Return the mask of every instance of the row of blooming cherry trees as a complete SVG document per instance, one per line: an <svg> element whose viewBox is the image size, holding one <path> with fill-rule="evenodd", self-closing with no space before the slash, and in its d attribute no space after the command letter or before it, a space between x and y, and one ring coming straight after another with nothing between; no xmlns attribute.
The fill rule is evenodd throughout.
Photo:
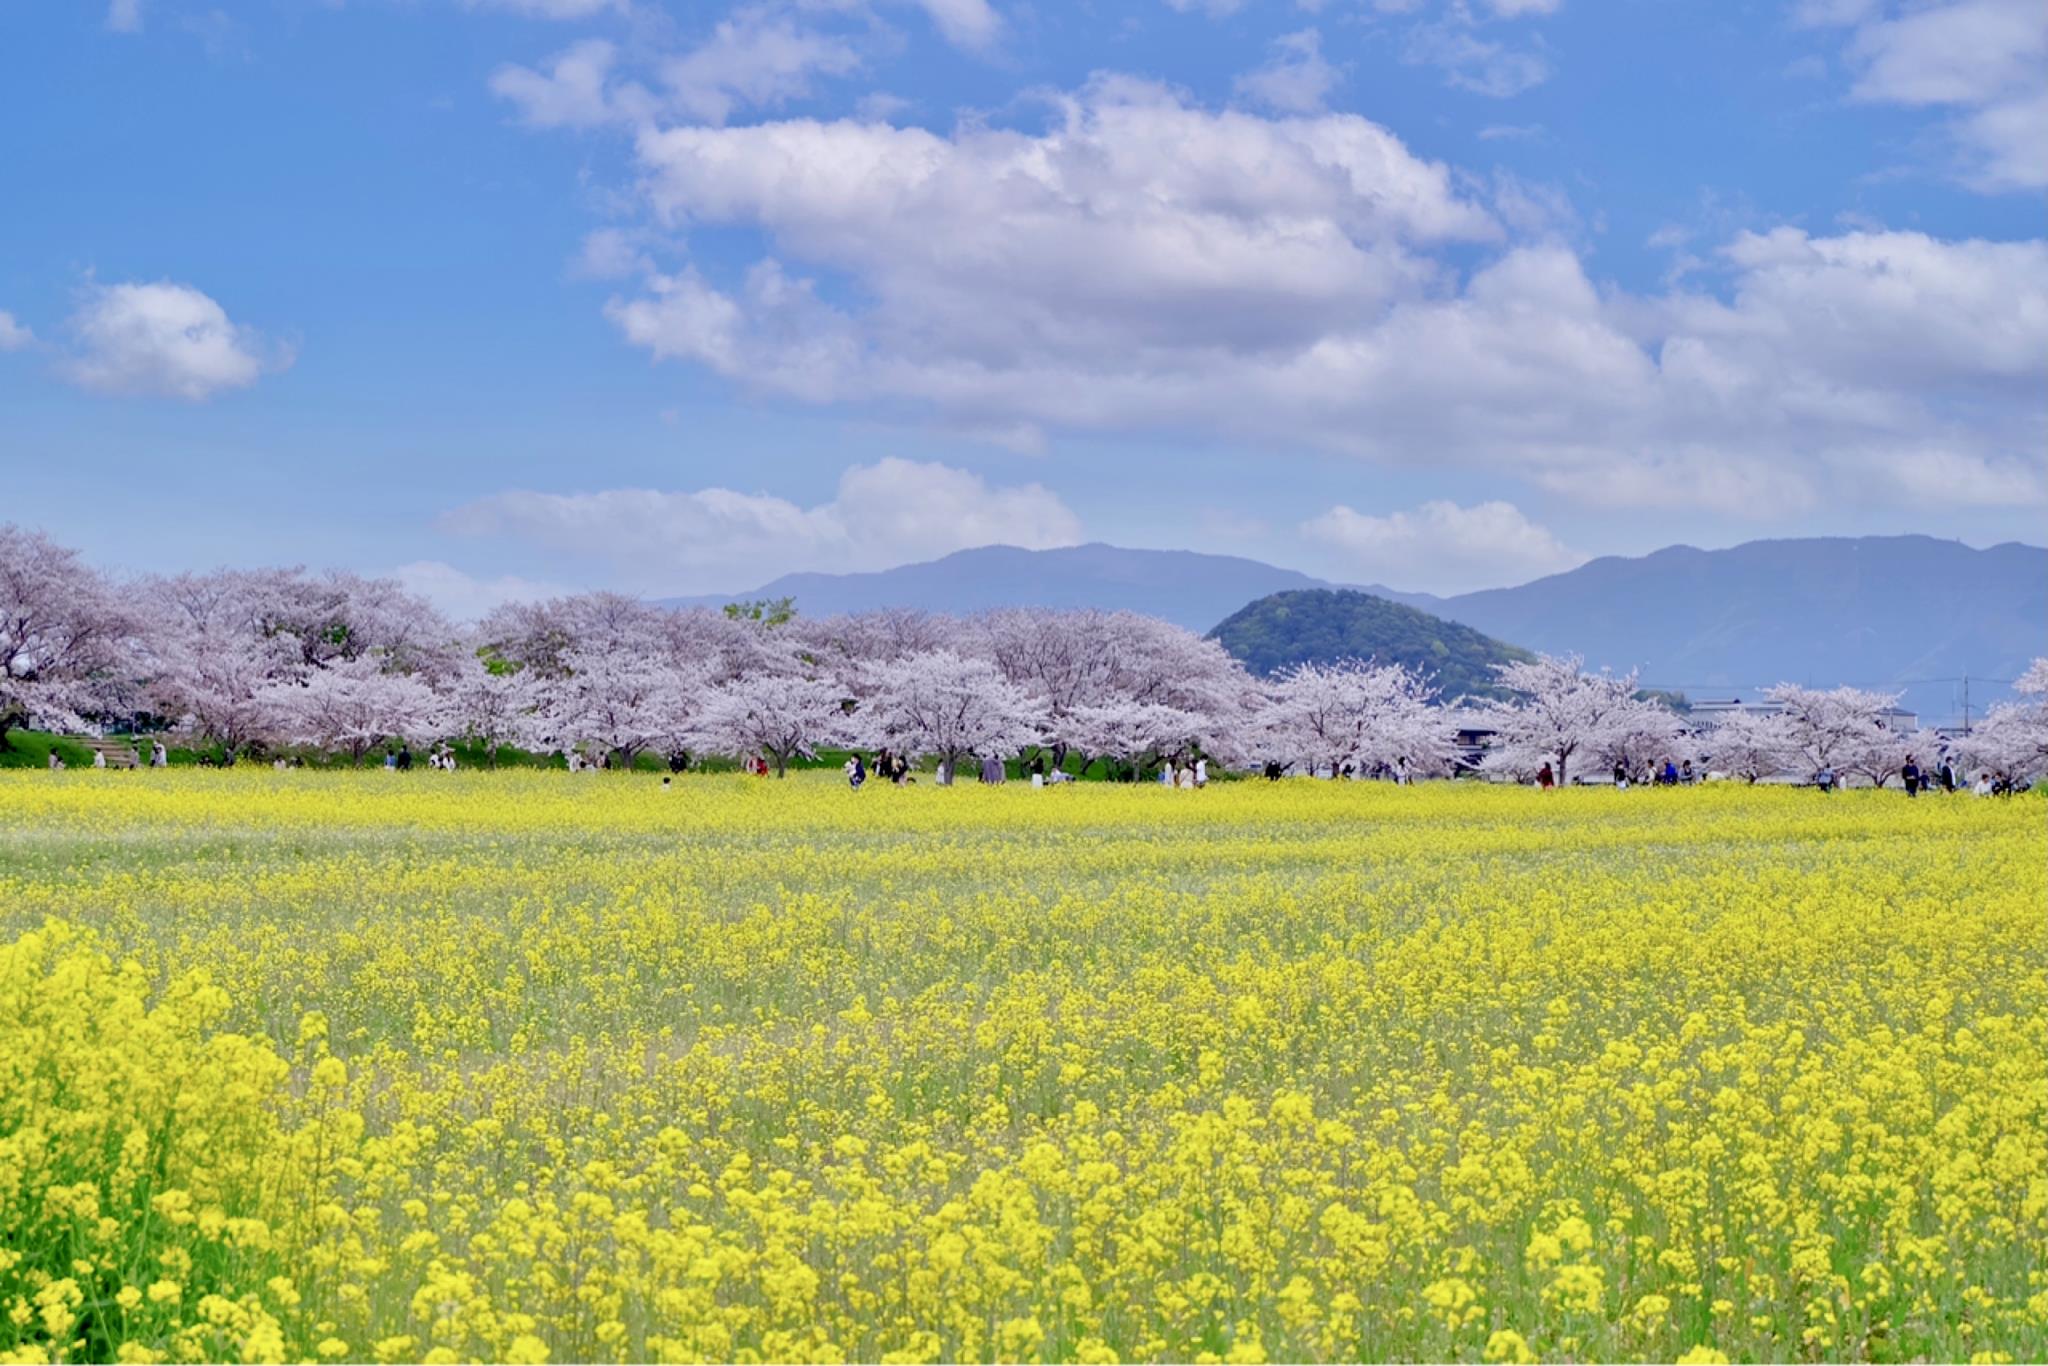
<svg viewBox="0 0 2048 1366"><path fill-rule="evenodd" d="M1483 766L1508 776L1647 768L1669 757L1695 757L1737 776L1831 768L1881 779L1903 762L1906 740L1882 726L1885 694L1778 688L1779 715L1735 718L1708 734L1687 735L1680 717L1638 692L1635 677L1588 673L1577 658L1543 658L1500 671L1516 701L1444 706L1428 681L1403 668L1356 661L1299 668L1278 679L1253 678L1215 642L1131 612L1002 609L963 619L899 610L778 623L706 610L671 610L612 593L506 606L462 631L392 581L297 570L219 571L115 583L40 534L0 525L0 723L76 727L145 716L234 755L291 743L361 758L389 742L447 739L629 760L646 751L762 755L778 769L824 746L883 748L936 760L944 776L971 756L1022 757L1041 750L1051 762L1140 766L1201 754L1226 764L1306 772L1433 775L1451 772L1461 755L1460 732L1490 738ZM2034 700L1994 711L1968 761L2026 774L2048 765L2048 664L2029 673Z"/></svg>

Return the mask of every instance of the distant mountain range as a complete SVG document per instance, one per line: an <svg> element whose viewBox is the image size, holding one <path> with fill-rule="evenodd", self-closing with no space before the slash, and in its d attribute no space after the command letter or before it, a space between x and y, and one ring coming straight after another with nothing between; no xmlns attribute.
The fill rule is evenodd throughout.
<svg viewBox="0 0 2048 1366"><path fill-rule="evenodd" d="M1209 634L1254 672L1271 676L1301 663L1330 663L1353 657L1403 665L1427 674L1446 701L1465 696L1505 696L1498 688L1494 666L1531 658L1530 654L1457 622L1364 591L1340 589L1296 589L1265 596L1236 611Z"/></svg>
<svg viewBox="0 0 2048 1366"><path fill-rule="evenodd" d="M1923 536L1761 540L1718 551L1675 546L1639 558L1607 557L1521 586L1443 597L1363 585L1364 591L1454 621L1514 645L1552 653L1579 651L1593 667L1640 668L1645 684L1678 688L1693 696L1742 695L1776 682L1845 683L1905 691L1905 703L1930 721L1947 720L1960 708L1962 676L1970 674L1972 708L2009 694L2004 683L2048 649L2048 549L2007 542L1984 550ZM1345 587L1249 559L1192 552L1125 549L1100 544L1040 551L990 546L877 573L788 575L747 594L670 600L717 605L735 597L792 596L806 616L894 606L961 614L1001 605L1120 608L1148 613L1203 634L1255 599L1290 590Z"/></svg>
<svg viewBox="0 0 2048 1366"><path fill-rule="evenodd" d="M841 574L799 573L783 576L748 593L667 599L671 606L719 605L736 599L793 597L804 616L825 616L890 606L962 615L996 607L1021 605L1131 610L1175 623L1200 634L1255 598L1290 589L1334 586L1308 575L1245 558L1185 551L1124 549L1101 543L1045 550L992 546L958 551L937 560L875 572ZM1404 600L1408 596L1373 588L1388 597Z"/></svg>

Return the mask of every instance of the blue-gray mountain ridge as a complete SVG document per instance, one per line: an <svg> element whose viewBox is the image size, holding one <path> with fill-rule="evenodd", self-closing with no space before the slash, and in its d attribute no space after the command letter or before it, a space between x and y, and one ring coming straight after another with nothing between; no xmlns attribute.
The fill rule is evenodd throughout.
<svg viewBox="0 0 2048 1366"><path fill-rule="evenodd" d="M1645 684L1678 688L1694 697L1746 695L1777 681L1897 688L1926 722L1948 722L1960 714L1967 675L1972 709L2010 695L2007 686L2034 656L2048 654L2048 549L2011 542L1977 550L1957 541L1910 536L1760 540L1717 551L1676 545L1641 557L1610 556L1521 585L1445 597L1365 585L1361 590L1412 606L1525 648L1553 653L1577 651L1594 667L1639 668ZM668 600L675 604L720 603L738 598L794 596L799 612L814 616L895 606L958 614L1009 605L1126 609L1160 617L1201 633L1257 598L1288 589L1348 587L1242 557L1092 544L1046 551L992 545L872 574L789 574L748 593Z"/></svg>

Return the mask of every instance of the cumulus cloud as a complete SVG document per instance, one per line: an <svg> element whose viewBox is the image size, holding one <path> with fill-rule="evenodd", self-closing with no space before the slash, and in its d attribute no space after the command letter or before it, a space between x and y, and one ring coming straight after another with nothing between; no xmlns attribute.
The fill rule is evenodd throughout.
<svg viewBox="0 0 2048 1366"><path fill-rule="evenodd" d="M418 560L387 571L381 576L396 579L408 591L424 598L455 621L474 622L504 603L538 601L564 595L571 590L561 585L512 575L494 576L475 576L442 561Z"/></svg>
<svg viewBox="0 0 2048 1366"><path fill-rule="evenodd" d="M726 371L828 397L867 350L884 366L932 363L938 385L1001 377L1045 350L1123 367L1149 349L1287 347L1426 289L1440 271L1414 244L1496 238L1500 228L1483 208L1455 193L1446 167L1414 157L1385 129L1350 114L1278 120L1194 108L1163 87L1114 77L1057 100L1054 125L1039 134L967 125L950 136L872 124L794 120L727 129L684 127L642 133L637 143L644 198L661 224L758 226L793 257L852 275L877 303L858 327L826 306L801 278L765 262L745 282L746 308L698 279L651 279L648 300L616 303L612 313L635 339L663 354L693 356ZM761 345L779 352L830 353L825 372L768 374Z"/></svg>
<svg viewBox="0 0 2048 1366"><path fill-rule="evenodd" d="M1413 510L1371 516L1341 504L1302 524L1302 534L1335 549L1346 572L1397 588L1450 593L1514 584L1576 567L1588 558L1562 543L1551 531L1530 521L1514 504L1489 500L1467 508L1446 500L1433 500Z"/></svg>
<svg viewBox="0 0 2048 1366"><path fill-rule="evenodd" d="M1987 191L2036 190L2048 185L2048 10L2035 0L1950 0L1932 4L1808 4L1800 13L1807 22L1851 27L1846 57L1856 76L1850 93L1856 99L1904 106L1951 109L1955 115L1944 128L1957 150L1956 171L1967 182Z"/></svg>
<svg viewBox="0 0 2048 1366"><path fill-rule="evenodd" d="M717 488L678 492L639 488L568 494L510 491L488 496L446 514L444 526L465 534L515 536L551 550L609 560L619 575L646 591L740 591L789 570L869 570L934 557L964 548L997 543L1038 548L1078 543L1080 522L1054 493L1037 484L993 487L976 474L944 465L889 458L844 472L833 500L807 508L779 496Z"/></svg>
<svg viewBox="0 0 2048 1366"><path fill-rule="evenodd" d="M634 134L643 231L674 245L701 227L755 232L763 245L751 265L665 267L621 251L605 260L635 273L605 306L622 335L657 358L706 368L758 394L815 403L908 405L950 430L1171 432L1327 450L1392 465L1456 463L1606 506L1709 507L1749 517L1791 516L1822 502L1994 504L2037 495L2048 436L2037 380L2048 361L2048 242L1953 241L1879 228L1823 236L1785 228L1698 244L1662 294L1598 285L1574 249L1571 203L1552 187L1465 175L1414 155L1385 128L1348 114L1274 116L1195 105L1180 91L1106 75L1047 99L1052 117L1035 130L966 122L949 133L848 120L783 119L736 127L647 125Z"/></svg>
<svg viewBox="0 0 2048 1366"><path fill-rule="evenodd" d="M0 352L24 349L33 343L35 339L33 333L25 324L21 324L10 312L0 309Z"/></svg>
<svg viewBox="0 0 2048 1366"><path fill-rule="evenodd" d="M268 346L258 334L232 322L218 302L191 286L168 282L92 285L70 324L77 346L63 368L71 380L83 387L110 394L164 396L198 401L224 390L249 386L267 369L282 368L290 362L289 354Z"/></svg>
<svg viewBox="0 0 2048 1366"><path fill-rule="evenodd" d="M1322 57L1319 31L1311 28L1284 35L1273 43L1273 56L1262 66L1238 78L1234 86L1238 94L1264 106L1287 113L1312 113L1320 110L1340 79L1340 71Z"/></svg>

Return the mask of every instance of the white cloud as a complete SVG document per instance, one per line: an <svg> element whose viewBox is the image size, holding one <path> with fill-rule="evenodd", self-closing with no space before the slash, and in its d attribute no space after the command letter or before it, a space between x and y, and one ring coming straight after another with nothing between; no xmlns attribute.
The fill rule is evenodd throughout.
<svg viewBox="0 0 2048 1366"><path fill-rule="evenodd" d="M1340 71L1322 57L1319 33L1314 27L1281 36L1273 44L1274 54L1264 65L1238 78L1234 86L1238 94L1277 111L1302 114L1319 111L1340 79Z"/></svg>
<svg viewBox="0 0 2048 1366"><path fill-rule="evenodd" d="M459 0L464 8L474 10L493 10L541 20L571 20L586 19L608 11L625 11L628 7L627 0Z"/></svg>
<svg viewBox="0 0 2048 1366"><path fill-rule="evenodd" d="M518 107L522 120L533 127L589 127L646 116L652 109L652 99L643 88L629 83L615 86L610 77L617 58L617 46L604 39L581 40L553 56L545 73L515 65L502 66L489 78L492 91Z"/></svg>
<svg viewBox="0 0 2048 1366"><path fill-rule="evenodd" d="M654 270L653 263L643 248L642 234L623 228L609 227L594 230L586 235L571 268L574 275L587 279L619 279Z"/></svg>
<svg viewBox="0 0 2048 1366"><path fill-rule="evenodd" d="M1551 74L1550 62L1539 52L1479 37L1465 25L1453 19L1417 26L1409 35L1402 57L1408 64L1437 66L1450 86L1497 99L1512 97L1545 82Z"/></svg>
<svg viewBox="0 0 2048 1366"><path fill-rule="evenodd" d="M1409 245L1499 235L1486 211L1455 194L1445 167L1413 158L1387 130L1350 114L1279 120L1192 108L1163 87L1105 78L1058 102L1056 124L1039 135L967 125L948 138L917 128L797 120L726 129L679 126L639 137L645 199L661 223L757 225L793 256L853 275L878 303L867 323L885 349L963 373L1011 371L1036 351L1098 355L1105 366L1125 366L1146 349L1288 346L1426 289L1440 272ZM652 298L612 309L632 337L664 354L694 355L732 373L829 397L834 372L768 374L735 329L739 305L692 277L652 279ZM771 342L776 351L835 357L841 373L865 344L801 282L770 262L749 277L750 340Z"/></svg>
<svg viewBox="0 0 2048 1366"><path fill-rule="evenodd" d="M952 132L806 119L642 130L635 143L649 228L678 235L702 225L759 232L763 256L742 271L646 268L606 306L624 337L657 357L705 367L757 393L825 404L907 405L948 430L1162 432L1330 451L1391 465L1448 464L1487 471L1605 506L1705 506L1748 517L1788 516L1822 502L1981 503L2035 487L2048 435L2037 379L2048 362L2048 242L1950 241L1894 231L1746 233L1688 250L1663 294L1597 286L1573 247L1571 202L1552 187L1452 173L1358 116L1271 117L1201 108L1162 86L1107 76L1052 100L1051 125L1033 132L966 123ZM1898 462L1946 451L1932 488L1909 487ZM1449 247L1477 241L1488 252L1454 268Z"/></svg>
<svg viewBox="0 0 2048 1366"><path fill-rule="evenodd" d="M388 571L382 576L395 579L408 591L425 599L454 621L469 622L479 620L495 608L508 602L538 601L567 594L570 590L561 585L514 576L477 577L441 561L415 561Z"/></svg>
<svg viewBox="0 0 2048 1366"><path fill-rule="evenodd" d="M822 81L851 74L863 66L861 28L830 30L819 22L837 10L858 17L864 9L834 0L761 0L735 7L692 46L672 52L640 52L637 62L611 40L592 38L579 41L548 58L540 69L507 63L492 74L489 88L516 107L523 122L536 127L590 128L608 124L639 128L661 117L718 125L748 109L771 109L814 96ZM983 0L917 0L950 43L978 52L992 46L1001 29L1000 17ZM869 119L903 108L905 103L880 94L867 105Z"/></svg>
<svg viewBox="0 0 2048 1366"><path fill-rule="evenodd" d="M781 497L716 488L688 491L619 489L573 494L508 491L483 498L448 513L443 524L463 534L515 536L556 551L607 559L634 587L653 592L740 591L785 571L874 569L936 557L961 548L1000 543L1035 548L1074 544L1080 540L1080 522L1057 496L1037 483L994 488L976 474L940 464L889 458L845 471L832 501L806 508Z"/></svg>
<svg viewBox="0 0 2048 1366"><path fill-rule="evenodd" d="M1564 545L1550 530L1531 522L1514 504L1494 500L1467 507L1437 499L1412 510L1372 516L1340 504L1301 525L1302 534L1340 551L1342 571L1395 588L1450 593L1514 584L1576 567L1588 557Z"/></svg>
<svg viewBox="0 0 2048 1366"><path fill-rule="evenodd" d="M1916 107L1945 107L1957 111L1945 130L1956 146L1956 171L1963 180L1987 191L2035 190L2048 185L2048 9L2035 0L1948 0L1944 3L1888 5L1873 3L1809 5L1799 13L1807 23L1852 26L1846 57L1856 76L1851 93L1859 100Z"/></svg>
<svg viewBox="0 0 2048 1366"><path fill-rule="evenodd" d="M271 349L250 329L233 324L219 304L196 288L168 282L92 285L70 324L78 345L64 368L71 379L83 387L111 394L168 396L197 401L223 390L249 386L267 369L289 365L289 354Z"/></svg>
<svg viewBox="0 0 2048 1366"><path fill-rule="evenodd" d="M104 25L111 31L125 33L139 32L142 27L142 9L141 0L110 0Z"/></svg>
<svg viewBox="0 0 2048 1366"><path fill-rule="evenodd" d="M690 52L663 63L663 76L674 107L690 118L720 123L739 107L771 107L811 94L813 76L846 74L860 64L851 42L796 25L790 18L747 6L717 24L708 39Z"/></svg>
<svg viewBox="0 0 2048 1366"><path fill-rule="evenodd" d="M984 51L991 47L999 35L1002 27L1000 16L986 0L916 0L947 41L958 47L972 51Z"/></svg>
<svg viewBox="0 0 2048 1366"><path fill-rule="evenodd" d="M4 310L0 310L0 352L24 349L33 343L35 339L31 330L24 324L19 323L12 314Z"/></svg>

